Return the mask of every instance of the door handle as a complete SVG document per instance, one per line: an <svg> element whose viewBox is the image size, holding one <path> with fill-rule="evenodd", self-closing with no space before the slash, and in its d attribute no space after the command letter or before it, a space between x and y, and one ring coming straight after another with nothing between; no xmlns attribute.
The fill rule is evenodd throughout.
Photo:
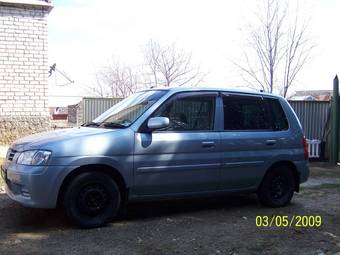
<svg viewBox="0 0 340 255"><path fill-rule="evenodd" d="M201 143L202 145L202 147L207 148L215 147L215 142L211 141L205 141Z"/></svg>
<svg viewBox="0 0 340 255"><path fill-rule="evenodd" d="M275 145L277 141L278 140L266 140L265 144L266 142L266 145Z"/></svg>

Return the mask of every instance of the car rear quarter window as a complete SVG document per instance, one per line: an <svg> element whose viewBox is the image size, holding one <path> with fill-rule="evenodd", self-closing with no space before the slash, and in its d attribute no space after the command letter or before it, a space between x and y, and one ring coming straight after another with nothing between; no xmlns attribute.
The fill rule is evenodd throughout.
<svg viewBox="0 0 340 255"><path fill-rule="evenodd" d="M224 124L224 130L232 130L247 131L272 130L272 119L268 114L267 108L265 103L261 96L257 96L227 95L223 95Z"/></svg>
<svg viewBox="0 0 340 255"><path fill-rule="evenodd" d="M275 131L279 131L288 130L289 126L287 118L283 109L282 108L281 104L278 99L274 98L265 98L266 103L267 102L269 113L271 115L272 123L272 129Z"/></svg>

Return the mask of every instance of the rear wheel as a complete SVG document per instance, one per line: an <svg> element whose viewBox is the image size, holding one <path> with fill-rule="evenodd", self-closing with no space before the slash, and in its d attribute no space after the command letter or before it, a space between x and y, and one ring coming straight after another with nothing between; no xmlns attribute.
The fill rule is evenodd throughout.
<svg viewBox="0 0 340 255"><path fill-rule="evenodd" d="M258 191L258 196L261 203L267 206L274 207L279 207L287 205L291 200L293 196L295 188L295 180L293 172L289 167L285 166L279 166L274 168L268 172L264 178L260 187Z"/></svg>
<svg viewBox="0 0 340 255"><path fill-rule="evenodd" d="M84 228L90 228L102 226L111 221L117 214L120 205L121 199L119 188L113 179L106 174L98 172L87 172L79 175L74 178L69 185L66 190L63 201L64 209L68 217L78 226Z"/></svg>

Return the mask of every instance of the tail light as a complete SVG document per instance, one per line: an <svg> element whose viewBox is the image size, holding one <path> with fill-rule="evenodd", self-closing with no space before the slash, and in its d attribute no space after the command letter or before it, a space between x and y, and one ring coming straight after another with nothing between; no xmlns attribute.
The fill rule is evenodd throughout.
<svg viewBox="0 0 340 255"><path fill-rule="evenodd" d="M303 138L303 142L304 154L304 160L308 160L309 156L308 151L308 147L307 140L304 136Z"/></svg>

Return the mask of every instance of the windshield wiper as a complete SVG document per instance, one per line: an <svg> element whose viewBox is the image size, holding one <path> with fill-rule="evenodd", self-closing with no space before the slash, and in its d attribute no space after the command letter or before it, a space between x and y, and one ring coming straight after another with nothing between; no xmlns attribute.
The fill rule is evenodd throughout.
<svg viewBox="0 0 340 255"><path fill-rule="evenodd" d="M101 123L91 122L87 122L83 124L80 126L87 127L94 126L98 127L100 124Z"/></svg>
<svg viewBox="0 0 340 255"><path fill-rule="evenodd" d="M102 122L101 121L100 126L102 126L106 128L126 128L126 126L122 124L113 122Z"/></svg>
<svg viewBox="0 0 340 255"><path fill-rule="evenodd" d="M87 122L83 124L80 126L87 127L96 127L113 128L126 128L126 126L122 124L113 122Z"/></svg>

